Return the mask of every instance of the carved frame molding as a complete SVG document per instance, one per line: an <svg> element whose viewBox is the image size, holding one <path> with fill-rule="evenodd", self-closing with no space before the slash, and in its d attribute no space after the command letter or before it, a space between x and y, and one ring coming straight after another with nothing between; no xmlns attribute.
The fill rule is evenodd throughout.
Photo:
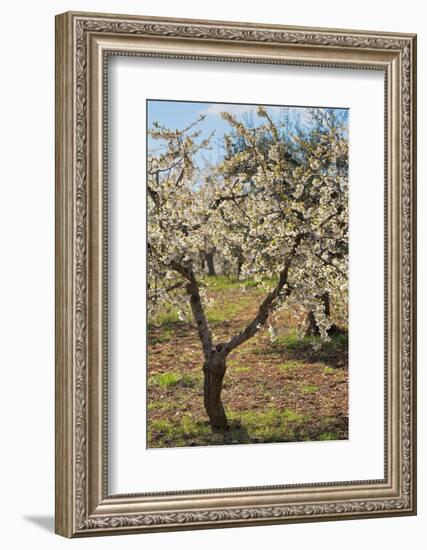
<svg viewBox="0 0 427 550"><path fill-rule="evenodd" d="M215 527L414 514L416 509L415 342L415 246L415 135L416 39L414 35L259 25L244 23L184 20L68 12L56 18L56 348L56 532L67 537L135 532ZM104 196L106 140L105 134L106 58L110 55L133 55L263 63L280 63L328 67L367 68L385 71L385 107L386 135L385 151L388 210L387 218L388 308L386 322L388 334L386 376L386 479L343 483L133 495L108 495L106 474L107 462L106 449L105 292L103 275L106 261Z"/></svg>

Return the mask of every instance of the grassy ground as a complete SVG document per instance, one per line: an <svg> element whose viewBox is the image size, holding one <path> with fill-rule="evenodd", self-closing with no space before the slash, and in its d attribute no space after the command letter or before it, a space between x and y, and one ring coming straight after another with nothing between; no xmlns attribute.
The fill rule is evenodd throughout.
<svg viewBox="0 0 427 550"><path fill-rule="evenodd" d="M222 396L227 415L230 421L230 430L224 434L212 433L203 406L203 358L195 329L188 323L179 321L176 311L165 311L149 324L148 349L149 358L148 377L148 447L163 447L348 439L348 369L347 334L336 334L316 351L313 346L315 338L298 339L294 329L302 312L286 311L281 312L280 323L285 332L272 344L267 331L263 331L229 354ZM243 294L239 287L240 283L220 276L207 279L208 295L215 299L215 303L208 311L208 317L218 339L226 338L240 330L254 315L265 292L248 283Z"/></svg>

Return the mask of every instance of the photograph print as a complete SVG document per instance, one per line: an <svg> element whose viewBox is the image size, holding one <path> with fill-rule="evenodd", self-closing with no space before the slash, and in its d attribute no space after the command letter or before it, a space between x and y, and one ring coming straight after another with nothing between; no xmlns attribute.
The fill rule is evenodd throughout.
<svg viewBox="0 0 427 550"><path fill-rule="evenodd" d="M147 448L348 440L348 381L349 127L349 109L335 107L233 104L149 99L147 103L147 385Z"/></svg>

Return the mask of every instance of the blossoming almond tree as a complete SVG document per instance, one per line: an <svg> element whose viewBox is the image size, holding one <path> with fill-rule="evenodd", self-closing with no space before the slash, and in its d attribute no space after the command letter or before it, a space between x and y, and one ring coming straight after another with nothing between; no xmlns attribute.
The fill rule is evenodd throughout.
<svg viewBox="0 0 427 550"><path fill-rule="evenodd" d="M293 302L312 310L322 337L326 338L330 322L320 298L326 293L345 300L347 291L348 209L348 144L345 130L332 112L312 111L313 126L305 132L287 132L286 124L274 122L264 107L258 107L258 115L262 122L258 125L243 123L228 113L221 114L232 130L225 137L226 155L217 165L201 172L196 165L195 158L199 151L209 147L210 138L202 140L196 126L200 119L182 130L170 130L155 123L150 133L153 138L163 143L163 148L148 157L148 289L149 311L152 315L165 303L172 304L182 311L189 305L204 355L204 405L213 430L226 430L228 425L221 394L228 355L268 325L273 334L275 316L281 307ZM199 259L207 239L228 262L238 261L241 279L253 279L266 291L251 321L238 332L218 342L207 320L206 309L208 302L203 281L204 275ZM273 287L266 285L265 280L274 281Z"/></svg>

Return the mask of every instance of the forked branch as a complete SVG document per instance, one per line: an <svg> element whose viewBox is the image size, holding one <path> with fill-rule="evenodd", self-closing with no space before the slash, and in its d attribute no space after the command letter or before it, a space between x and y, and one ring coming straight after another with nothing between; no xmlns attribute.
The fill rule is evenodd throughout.
<svg viewBox="0 0 427 550"><path fill-rule="evenodd" d="M291 264L303 236L299 235L296 238L291 250L285 260L282 271L280 272L279 279L275 287L267 296L261 304L255 317L246 327L243 331L232 337L229 341L224 344L224 348L228 353L255 335L258 331L266 322L271 312L271 308L275 305L275 301L281 296L283 298L289 295L291 289L288 287L282 292L288 281L288 275Z"/></svg>

